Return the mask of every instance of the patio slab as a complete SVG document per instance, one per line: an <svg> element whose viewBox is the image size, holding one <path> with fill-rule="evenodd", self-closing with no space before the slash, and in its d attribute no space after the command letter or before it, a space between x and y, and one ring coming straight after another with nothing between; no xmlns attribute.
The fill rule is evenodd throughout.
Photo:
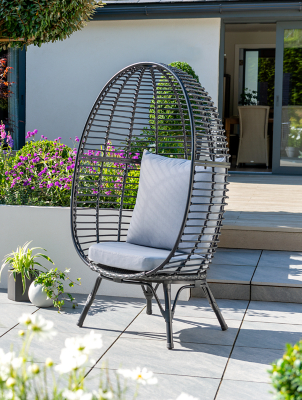
<svg viewBox="0 0 302 400"><path fill-rule="evenodd" d="M213 378L217 378L221 377L229 356L231 350L231 346L212 345L192 343L184 343L174 342L175 347L173 351L167 350L165 342L160 340L152 340L137 339L135 340L121 337L108 351L105 355L102 361L108 360L109 368L116 369L122 367L127 369L138 365L142 366L142 361L152 372L176 375Z"/></svg>
<svg viewBox="0 0 302 400"><path fill-rule="evenodd" d="M251 347L261 348L268 349L278 349L285 350L285 343L289 343L293 344L300 340L302 335L301 325L293 325L272 323L244 321L242 325L236 342L236 346Z"/></svg>
<svg viewBox="0 0 302 400"><path fill-rule="evenodd" d="M228 320L227 324L229 328L227 331L222 331L217 319L198 318L190 317L179 317L175 316L173 320L173 326L174 340L181 343L193 343L227 345L232 345L237 334L241 321L239 320ZM166 340L165 322L160 314L147 315L142 312L124 332L121 338L135 339Z"/></svg>
<svg viewBox="0 0 302 400"><path fill-rule="evenodd" d="M273 400L274 398L273 394L269 392L272 391L272 387L266 383L261 383L245 381L241 381L223 380L221 385L217 396L215 400L253 400L257 399L266 400Z"/></svg>
<svg viewBox="0 0 302 400"><path fill-rule="evenodd" d="M251 301L248 308L245 318L245 321L251 321L253 322L257 321L270 323L269 322L277 323L292 324L297 324L302 325L302 309L301 305L292 303L270 302Z"/></svg>
<svg viewBox="0 0 302 400"><path fill-rule="evenodd" d="M98 296L82 329L75 326L86 296L76 296L80 306L74 311L68 303L61 314L52 308L46 309L37 309L37 313L54 322L58 333L51 341L43 342L35 341L32 345L32 353L36 362L43 362L46 357L51 357L55 362L59 362L60 353L66 338L85 335L92 330L102 334L103 347L94 352L93 358L98 361L87 377L87 388L97 389L100 369L104 361L108 361L110 376L118 367L127 368L144 367L154 372L159 381L157 386L142 386L139 392L138 400L176 399L182 391L201 400L271 399L269 379L265 369L277 358L282 356L286 342L294 342L301 336L301 311L296 304L253 302L230 300L217 300L230 329L222 333L217 320L206 299L194 298L186 302L181 300L177 306L173 325L175 349L170 351L166 348L164 319L159 316L158 307L154 305L154 314L150 316L145 314L144 301L102 296ZM21 346L21 339L17 334L20 327L17 323L20 315L32 308L20 303L6 305L18 309L6 323L11 326L0 328L0 348L9 351L13 342L15 351ZM129 393L126 400L133 398ZM300 323L294 323L298 318Z"/></svg>
<svg viewBox="0 0 302 400"><path fill-rule="evenodd" d="M224 379L247 381L246 380L248 376L248 381L268 383L270 382L270 378L267 372L271 363L283 356L284 350L270 349L243 347L235 346L228 364Z"/></svg>

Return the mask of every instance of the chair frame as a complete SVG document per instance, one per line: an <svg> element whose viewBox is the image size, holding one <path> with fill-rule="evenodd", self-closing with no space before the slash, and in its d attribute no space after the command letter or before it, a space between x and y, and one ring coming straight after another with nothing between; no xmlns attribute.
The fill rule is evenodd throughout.
<svg viewBox="0 0 302 400"><path fill-rule="evenodd" d="M99 274L83 309L77 325L82 326L103 279L120 283L140 285L146 298L146 314L152 314L152 301L154 297L166 322L167 342L168 349L173 349L172 321L180 292L186 288L201 288L215 313L223 331L228 328L206 280L207 269L216 250L222 224L227 188L228 151L224 131L211 98L202 86L189 75L181 70L159 63L146 62L133 64L119 71L105 86L98 97L87 120L79 145L73 179L71 202L71 229L73 242L78 255L89 268ZM157 154L160 141L160 121L158 115L160 109L158 105L161 97L158 87L158 75L163 77L165 84L174 95L173 106L177 105L180 118L179 127L183 134L183 158L191 159L190 181L183 221L174 246L165 261L152 271L140 272L123 270L95 263L89 259L82 240L87 244L88 238L93 237L88 243L96 243L103 240L100 234L99 221L101 183L104 163L112 160L111 153L106 152L107 142L119 99L121 99L128 81L134 82L136 89L133 95L133 110L129 130L127 144L131 141L142 83L149 80L153 90L155 151ZM100 175L97 188L98 192L97 199L86 203L92 203L96 218L95 228L97 233L91 235L85 235L83 240L80 234L82 229L79 220L79 213L87 210L82 206L80 180L82 172L88 159L101 162ZM112 100L112 112L108 116L107 127L92 135L99 137L99 146L104 145L101 156L87 155L89 136L94 128L96 118L102 109L102 104L106 104L106 96ZM116 159L118 166L124 165L123 182L123 189L120 194L119 218L115 228L117 241L121 240L123 236L121 229L124 220L123 205L128 165L140 165L140 160L133 161L129 155L131 148L128 144L123 162ZM211 174L207 195L200 195L194 177L201 166L207 174ZM197 241L186 240L186 228L192 226L200 228ZM204 204L207 210L203 218L194 215L192 204ZM187 260L176 263L175 258L181 244L186 246ZM182 284L176 294L173 305L171 299L171 284ZM157 293L157 289L161 283L163 287L165 304L163 307ZM194 203L194 197L202 197L203 203ZM202 254L202 259L195 261L193 255ZM217 215L214 226L211 216ZM195 225L191 225L189 221L195 221ZM168 150L164 155L169 156Z"/></svg>

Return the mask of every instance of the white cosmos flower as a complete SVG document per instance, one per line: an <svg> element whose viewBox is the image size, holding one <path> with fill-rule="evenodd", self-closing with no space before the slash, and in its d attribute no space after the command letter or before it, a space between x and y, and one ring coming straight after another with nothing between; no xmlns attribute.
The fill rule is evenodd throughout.
<svg viewBox="0 0 302 400"><path fill-rule="evenodd" d="M111 391L103 392L103 390L99 388L98 391L93 391L93 395L99 399L100 398L105 399L109 399L107 400L113 399L113 393Z"/></svg>
<svg viewBox="0 0 302 400"><path fill-rule="evenodd" d="M90 393L86 393L81 389L80 389L76 391L71 391L67 389L65 389L62 394L64 399L69 400L91 400L92 398L92 394Z"/></svg>
<svg viewBox="0 0 302 400"><path fill-rule="evenodd" d="M187 394L183 392L177 397L177 399L175 400L199 400L199 399Z"/></svg>
<svg viewBox="0 0 302 400"><path fill-rule="evenodd" d="M55 367L56 371L62 374L78 369L89 361L89 356L92 350L98 349L102 347L102 340L100 334L96 334L92 331L87 335L80 337L68 338L65 340L65 344L66 348L62 349L60 357L61 363Z"/></svg>
<svg viewBox="0 0 302 400"><path fill-rule="evenodd" d="M1 348L0 351L0 380L5 381L9 378L11 368L15 369L15 370L21 367L21 366L24 361L22 357L15 357L15 353L14 352L10 352L6 353Z"/></svg>
<svg viewBox="0 0 302 400"><path fill-rule="evenodd" d="M68 373L72 371L72 370L76 370L88 362L88 355L86 354L81 353L77 352L73 353L69 349L63 348L65 349L62 349L60 357L61 363L56 366L55 365L55 370L61 374Z"/></svg>
<svg viewBox="0 0 302 400"><path fill-rule="evenodd" d="M141 369L138 367L134 370L129 370L119 369L117 372L122 375L126 378L129 378L135 380L140 383L144 384L156 384L158 380L157 379L157 378L153 376L153 372L149 371L148 372L146 368Z"/></svg>
<svg viewBox="0 0 302 400"><path fill-rule="evenodd" d="M24 314L20 317L19 322L24 325L28 327L28 330L32 331L38 338L40 340L50 339L57 334L56 333L53 329L52 330L53 326L54 325L52 321L48 321L43 318L42 316L37 313L33 314Z"/></svg>

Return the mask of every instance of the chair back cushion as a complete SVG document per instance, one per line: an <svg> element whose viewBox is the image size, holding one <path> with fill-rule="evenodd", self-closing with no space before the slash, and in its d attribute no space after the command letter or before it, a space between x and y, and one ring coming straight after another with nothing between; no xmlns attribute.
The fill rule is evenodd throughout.
<svg viewBox="0 0 302 400"><path fill-rule="evenodd" d="M127 242L139 245L171 250L175 244L180 230L186 208L189 186L191 162L184 159L169 158L153 154L145 150L142 159L139 186L136 203L127 236Z"/></svg>

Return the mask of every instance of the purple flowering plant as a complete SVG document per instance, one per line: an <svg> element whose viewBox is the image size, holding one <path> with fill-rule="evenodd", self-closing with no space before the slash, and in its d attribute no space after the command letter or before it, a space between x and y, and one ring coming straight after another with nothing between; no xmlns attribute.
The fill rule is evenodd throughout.
<svg viewBox="0 0 302 400"><path fill-rule="evenodd" d="M52 141L43 135L39 140L34 139L39 131L35 130L26 134L28 140L24 147L13 156L10 151L9 163L0 162L0 175L1 179L0 198L0 203L4 204L21 205L57 206L69 206L73 174L76 160L77 150L75 146L69 147L61 143L60 137ZM89 157L81 168L79 190L83 207L94 207L94 198L98 195L101 207L114 208L119 207L120 195L123 188L123 182L126 178L124 192L124 208L134 208L139 178L139 166L131 165L125 179L124 172L124 164L119 161L103 163L97 157L104 154L101 146L99 151L88 150L84 155ZM120 158L126 158L124 150L117 150L109 142L106 147L106 154L111 157ZM139 153L128 153L131 158L138 159ZM102 167L103 173L103 179L99 183L99 174ZM7 138L3 143L2 152L4 144L10 150ZM79 142L79 138L75 137L75 142Z"/></svg>
<svg viewBox="0 0 302 400"><path fill-rule="evenodd" d="M9 166L4 167L5 185L1 187L1 192L0 200L2 204L18 204L60 206L69 206L72 176L76 154L76 150L72 149L64 144L60 142L61 137L51 141L42 135L40 140L34 140L38 132L36 129L32 132L28 132L25 138L30 139L21 150L17 151L14 157L11 158L11 162Z"/></svg>

